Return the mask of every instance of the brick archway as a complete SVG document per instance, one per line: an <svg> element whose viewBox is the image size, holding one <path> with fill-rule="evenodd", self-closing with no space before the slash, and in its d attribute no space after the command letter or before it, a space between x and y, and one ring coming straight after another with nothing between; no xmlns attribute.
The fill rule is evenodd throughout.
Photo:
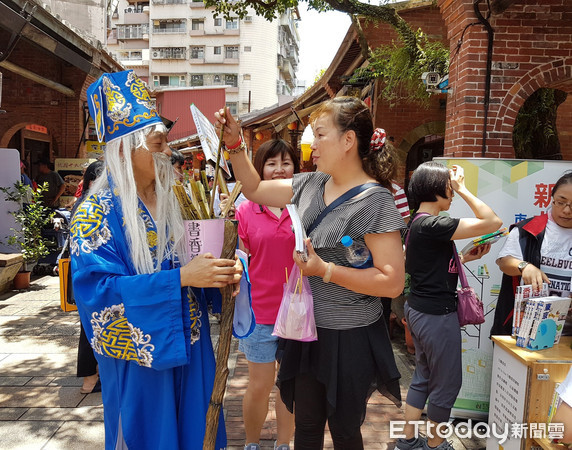
<svg viewBox="0 0 572 450"><path fill-rule="evenodd" d="M570 88L566 86L572 79L572 58L566 58L553 61L539 66L532 69L517 80L507 92L501 103L495 118L491 125L488 137L501 143L495 151L499 151L505 154L511 154L514 158L513 135L513 130L516 119L521 107L531 94L541 88L559 88L570 92Z"/></svg>
<svg viewBox="0 0 572 450"><path fill-rule="evenodd" d="M502 137L510 138L510 146L512 149L512 133L516 118L520 109L528 97L537 90L544 87L555 88L558 84L572 80L572 58L567 58L550 62L534 68L521 77L506 94L502 102L491 130L492 132L503 133L507 133L510 135Z"/></svg>
<svg viewBox="0 0 572 450"><path fill-rule="evenodd" d="M407 155L412 146L423 137L430 135L434 135L445 136L446 121L433 121L418 126L407 133L403 138L400 144L397 148L400 153Z"/></svg>
<svg viewBox="0 0 572 450"><path fill-rule="evenodd" d="M22 122L15 124L6 130L3 136L0 137L0 148L7 148L8 145L14 134L23 129L28 125L37 124L45 127L49 130L49 135L53 143L58 141L56 135L50 128L49 124L41 121L36 121L32 122Z"/></svg>

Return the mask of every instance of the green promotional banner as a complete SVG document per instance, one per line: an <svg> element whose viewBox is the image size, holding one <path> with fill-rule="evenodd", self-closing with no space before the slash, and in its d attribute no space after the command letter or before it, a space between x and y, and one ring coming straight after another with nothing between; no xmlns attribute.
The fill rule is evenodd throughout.
<svg viewBox="0 0 572 450"><path fill-rule="evenodd" d="M551 205L551 190L556 181L568 170L572 170L572 161L552 161L476 158L459 159L445 158L434 159L450 168L456 164L464 169L466 185L469 190L493 209L502 220L505 227L522 220L549 212ZM480 325L468 325L462 328L463 384L453 411L453 416L459 418L482 418L487 416L489 409L493 346L489 337L501 283L502 274L495 262L506 238L502 238L492 246L489 253L479 260L467 263L465 270L470 285L476 290L484 304L486 322ZM474 217L473 213L467 205L459 196L455 196L448 214L453 217L460 218ZM456 247L461 250L470 240L459 240Z"/></svg>

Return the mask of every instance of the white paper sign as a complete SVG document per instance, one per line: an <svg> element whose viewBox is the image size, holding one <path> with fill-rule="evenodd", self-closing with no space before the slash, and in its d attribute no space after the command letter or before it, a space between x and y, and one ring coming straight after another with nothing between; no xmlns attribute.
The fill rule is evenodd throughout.
<svg viewBox="0 0 572 450"><path fill-rule="evenodd" d="M192 115L206 159L211 161L216 164L218 155L219 138L218 137L214 126L193 103L190 107ZM223 155L221 155L219 163L221 168L225 171L228 176L231 176L230 170L227 162Z"/></svg>
<svg viewBox="0 0 572 450"><path fill-rule="evenodd" d="M491 391L489 415L489 426L495 426L499 431L507 427L510 437L510 424L524 424L524 414L526 401L527 381L528 372L526 365L497 344L494 350L494 354L491 383ZM517 450L521 448L521 438L513 437L501 445L495 437L487 438L487 450Z"/></svg>

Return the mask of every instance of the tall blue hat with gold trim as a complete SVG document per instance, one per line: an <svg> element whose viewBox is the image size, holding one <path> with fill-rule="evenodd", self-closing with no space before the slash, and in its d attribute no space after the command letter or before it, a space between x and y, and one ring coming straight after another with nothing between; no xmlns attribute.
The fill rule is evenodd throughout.
<svg viewBox="0 0 572 450"><path fill-rule="evenodd" d="M132 70L119 72L103 74L97 81L90 85L87 91L89 111L95 123L96 131L99 142L109 142L154 124L162 122L151 99L144 83L137 77Z"/></svg>

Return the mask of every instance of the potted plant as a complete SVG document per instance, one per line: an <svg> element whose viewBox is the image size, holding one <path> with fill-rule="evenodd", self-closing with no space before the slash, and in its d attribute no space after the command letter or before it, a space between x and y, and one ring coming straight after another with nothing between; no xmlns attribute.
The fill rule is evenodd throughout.
<svg viewBox="0 0 572 450"><path fill-rule="evenodd" d="M27 279L28 287L29 285L31 266L42 257L47 255L50 251L48 245L51 241L42 235L42 230L51 220L54 214L50 208L46 207L42 201L43 194L48 188L47 182L41 185L34 191L29 185L17 182L12 188L0 187L0 191L4 193L6 201L13 202L18 206L16 210L10 212L18 226L10 229L14 234L7 237L7 243L19 247L24 262L23 271L24 275L19 276ZM18 282L14 280L15 288Z"/></svg>

